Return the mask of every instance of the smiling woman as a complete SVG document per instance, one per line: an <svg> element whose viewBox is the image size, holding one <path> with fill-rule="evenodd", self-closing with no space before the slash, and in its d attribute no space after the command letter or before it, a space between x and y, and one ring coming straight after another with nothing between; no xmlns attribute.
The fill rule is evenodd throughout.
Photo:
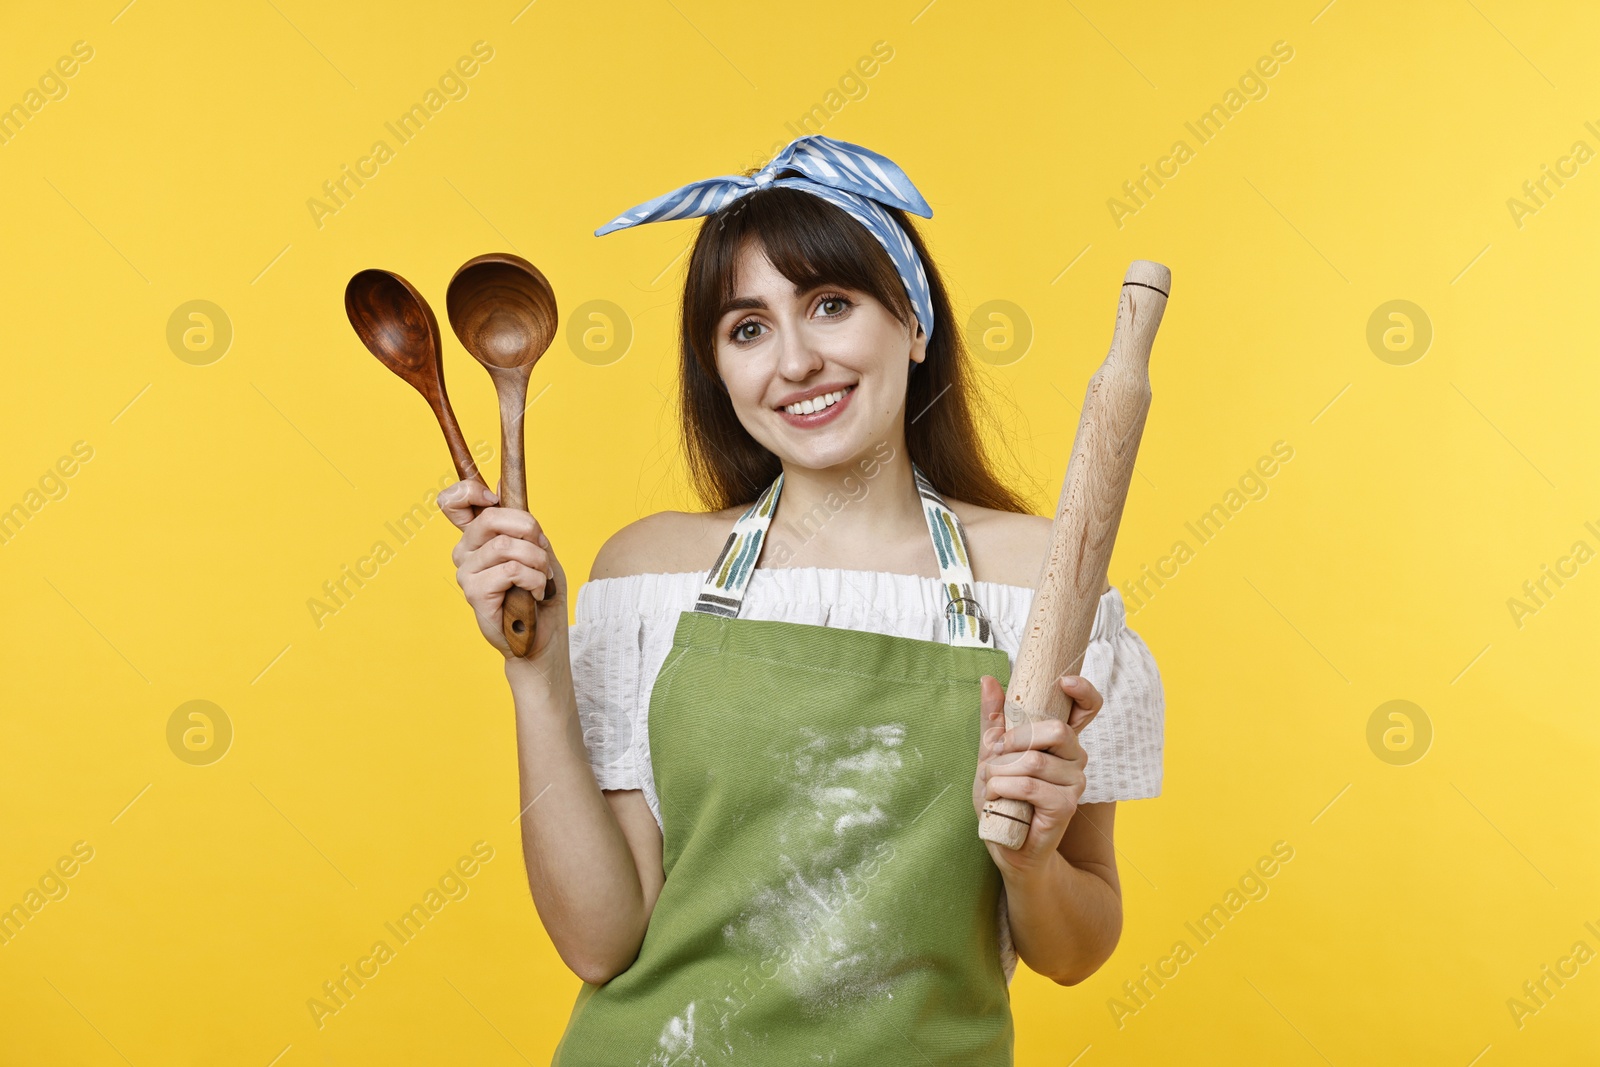
<svg viewBox="0 0 1600 1067"><path fill-rule="evenodd" d="M506 653L500 627L504 592L515 584L544 597L530 658L505 660L518 715L526 870L541 919L562 957L585 982L553 1062L564 1065L834 1062L999 1067L1011 1063L1013 1036L1007 985L1020 959L1062 985L1081 981L1109 957L1122 926L1111 803L1160 791L1161 686L1147 648L1125 624L1118 593L1104 591L1080 676L1058 679L1072 716L1030 733L1004 730L1000 709L1052 529L999 476L986 451L975 378L942 280L908 215L931 210L894 162L858 146L810 135L752 174L700 181L629 210L600 231L702 214L683 292L680 399L689 472L707 511L650 514L619 531L600 549L568 633L566 576L537 520L465 481L440 498L464 535L454 558L483 635ZM977 811L1002 795L1034 804L1023 847L1013 851L978 838ZM807 534L791 551L782 536L800 526Z"/></svg>
<svg viewBox="0 0 1600 1067"><path fill-rule="evenodd" d="M702 499L717 510L748 501L783 469L775 443L759 426L747 428L727 398L736 386L718 371L718 349L770 352L784 342L769 339L777 309L756 293L769 293L817 338L848 336L865 351L903 350L906 380L882 383L887 393L900 393L912 418L904 430L909 456L944 491L964 501L1005 512L1028 513L1028 506L993 474L978 437L975 385L942 281L919 234L898 208L884 208L905 236L925 277L931 318L947 324L944 329L920 330L910 293L890 255L868 230L835 205L794 188L767 188L748 194L703 227L689 264L684 294L680 389L690 470ZM773 408L824 390L855 387L853 376L843 381L818 381L773 397ZM732 360L730 373L743 382L741 370L759 362L753 358ZM862 398L881 406L888 396ZM807 357L790 345L791 356Z"/></svg>

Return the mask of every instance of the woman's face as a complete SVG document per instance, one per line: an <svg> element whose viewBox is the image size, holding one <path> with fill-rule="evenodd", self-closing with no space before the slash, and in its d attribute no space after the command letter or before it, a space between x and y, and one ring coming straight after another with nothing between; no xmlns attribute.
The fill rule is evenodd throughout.
<svg viewBox="0 0 1600 1067"><path fill-rule="evenodd" d="M902 324L887 307L865 292L826 285L802 292L772 266L758 245L748 243L738 258L734 303L717 324L716 363L740 422L757 441L785 462L817 470L851 464L885 440L898 449L903 446L907 377L911 361L921 362L926 356L926 339L915 324Z"/></svg>

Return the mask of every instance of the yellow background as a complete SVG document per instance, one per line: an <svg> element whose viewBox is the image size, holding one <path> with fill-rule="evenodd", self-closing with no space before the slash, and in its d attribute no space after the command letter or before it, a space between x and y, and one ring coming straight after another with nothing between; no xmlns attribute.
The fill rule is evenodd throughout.
<svg viewBox="0 0 1600 1067"><path fill-rule="evenodd" d="M617 304L635 333L620 361L582 361L564 332L537 368L528 437L532 505L576 580L610 532L648 511L692 506L674 450L675 304L691 222L592 238L613 213L684 182L758 164L879 40L894 54L821 130L894 157L935 206L926 232L963 318L991 299L1023 309L1033 344L986 367L1038 511L1052 512L1086 380L1106 350L1121 272L1134 257L1170 264L1175 288L1155 354L1153 406L1110 575L1120 586L1158 559L1280 439L1295 457L1132 618L1162 667L1167 703L1165 793L1119 811L1126 926L1115 956L1077 988L1020 973L1014 987L1019 1063L1571 1064L1600 1054L1600 964L1591 961L1519 1026L1506 1002L1600 927L1593 693L1583 684L1600 616L1600 564L1588 563L1519 628L1506 602L1597 526L1594 330L1600 163L1589 162L1519 228L1505 202L1600 124L1593 7L1472 2L1237 4L812 4L762 8L716 0L368 5L106 2L9 6L0 35L0 105L19 100L78 39L95 54L0 152L0 273L8 386L1 397L0 508L19 502L78 440L94 454L0 551L4 599L0 907L17 902L79 840L95 855L0 953L0 1061L6 1064L547 1063L578 986L543 935L520 864L513 727L507 685L452 582L453 529L438 515L319 630L305 604L450 469L424 404L359 346L341 308L345 280L370 265L403 273L442 311L445 282L467 257L509 247L544 268L566 317L589 300ZM469 887L319 1031L305 1003L481 839L496 850ZM494 59L320 229L306 205L480 39ZM222 707L235 733L223 760L192 767L167 747L168 718L196 698ZM1424 308L1435 337L1420 361L1392 366L1367 346L1368 317L1395 298ZM222 359L193 366L167 345L168 316L197 298L224 308L235 337ZM1395 698L1420 706L1434 734L1423 759L1394 766L1367 745L1372 712ZM446 328L445 370L468 440L496 441L492 388ZM1295 857L1203 948L1186 929L1279 840ZM1208 145L1184 131L1278 40L1295 53ZM1119 229L1106 202L1182 137L1195 156ZM1107 1003L1183 939L1196 956L1120 1027Z"/></svg>

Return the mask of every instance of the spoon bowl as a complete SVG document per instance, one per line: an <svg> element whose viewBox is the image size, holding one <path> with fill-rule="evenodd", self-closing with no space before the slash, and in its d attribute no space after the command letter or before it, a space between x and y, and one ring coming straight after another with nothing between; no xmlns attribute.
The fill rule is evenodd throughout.
<svg viewBox="0 0 1600 1067"><path fill-rule="evenodd" d="M447 291L447 311L453 328L465 347L487 368L509 370L534 364L553 342L559 318L553 290L541 272L528 261L508 253L493 253L471 259L456 272Z"/></svg>
<svg viewBox="0 0 1600 1067"><path fill-rule="evenodd" d="M357 272L348 282L344 297L347 316L360 340L377 359L422 395L434 412L444 434L459 479L483 482L450 405L444 384L441 337L437 320L429 304L411 284L397 274L377 268Z"/></svg>

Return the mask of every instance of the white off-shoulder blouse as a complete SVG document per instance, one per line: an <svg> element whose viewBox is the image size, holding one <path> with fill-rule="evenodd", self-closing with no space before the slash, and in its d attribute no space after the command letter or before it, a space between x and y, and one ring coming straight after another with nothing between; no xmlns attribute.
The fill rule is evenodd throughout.
<svg viewBox="0 0 1600 1067"><path fill-rule="evenodd" d="M670 649L679 614L692 608L705 580L701 572L643 574L589 581L580 587L569 638L578 710L592 769L602 790L639 789L660 825L660 807L650 757L646 715L654 681ZM1121 595L1114 587L1101 595L1082 672L1105 698L1102 710L1079 737L1087 756L1082 804L1159 796L1163 773L1164 696L1157 664L1139 634L1128 628ZM752 573L740 617L830 626L945 643L944 592L939 579L893 573L835 569L757 567ZM992 623L996 645L1009 655L1013 671L1034 591L1020 586L975 581L974 594ZM1017 966L1002 892L1000 903L1000 954L1008 983Z"/></svg>

